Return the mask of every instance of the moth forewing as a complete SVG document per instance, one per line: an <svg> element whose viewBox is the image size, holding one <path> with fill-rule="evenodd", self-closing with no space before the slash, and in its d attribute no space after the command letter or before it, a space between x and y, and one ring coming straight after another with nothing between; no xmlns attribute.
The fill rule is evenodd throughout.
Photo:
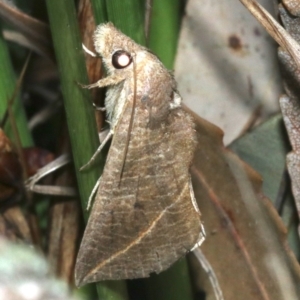
<svg viewBox="0 0 300 300"><path fill-rule="evenodd" d="M196 134L191 116L180 107L181 100L173 77L155 56L120 32L110 23L98 26L94 37L96 50L102 57L108 72L107 82L111 82L107 94L105 103L113 135L112 142L91 213L82 241L76 263L76 282L78 286L94 281L139 278L148 276L154 272L158 273L166 269L201 241L202 227L199 211L191 189L189 169L196 145ZM108 78L124 78L114 83ZM125 161L123 154L127 146L127 151ZM134 60L135 69L131 66ZM130 121L132 124L129 136Z"/></svg>

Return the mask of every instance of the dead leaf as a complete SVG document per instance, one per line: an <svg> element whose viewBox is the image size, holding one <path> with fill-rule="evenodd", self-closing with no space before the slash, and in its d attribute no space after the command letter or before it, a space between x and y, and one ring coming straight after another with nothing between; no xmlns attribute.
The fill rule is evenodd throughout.
<svg viewBox="0 0 300 300"><path fill-rule="evenodd" d="M273 38L284 50L288 52L293 59L296 64L298 69L300 68L300 55L299 57L300 50L300 46L290 34L270 15L260 4L253 0L240 0L248 9L253 15L264 27L267 31Z"/></svg>
<svg viewBox="0 0 300 300"><path fill-rule="evenodd" d="M222 143L223 134L220 129L197 116L193 116L197 121L197 129L199 145L192 170L193 184L197 201L201 212L207 235L206 240L201 248L216 274L225 299L297 299L300 292L300 270L297 260L287 245L286 236L286 230L280 218L271 203L261 192L262 179L257 173L230 151L225 149ZM207 293L207 299L215 299L209 282L198 280L207 276L199 271L199 264L193 266L193 272L196 276L198 289L203 288Z"/></svg>
<svg viewBox="0 0 300 300"><path fill-rule="evenodd" d="M244 129L250 125L251 121L260 122L279 110L278 99L282 92L281 79L277 62L277 56L276 45L264 30L252 16L243 5L234 0L211 2L204 2L197 0L188 0L182 23L175 66L175 77L178 83L178 89L184 101L191 109L204 118L220 127L225 132L224 141L226 145L238 137ZM273 5L269 0L260 0L272 10Z"/></svg>
<svg viewBox="0 0 300 300"><path fill-rule="evenodd" d="M49 215L50 218L48 248L48 257L52 270L58 277L63 278L71 285L74 285L74 269L78 248L78 242L80 235L80 218L81 206L78 198L74 197L57 197L53 200L52 198ZM71 186L75 186L76 181L74 177L75 175L72 166L68 166L59 171L59 172L55 178L54 184L59 187L63 187L67 185ZM65 153L70 151L69 138L65 129L61 135L60 153Z"/></svg>
<svg viewBox="0 0 300 300"><path fill-rule="evenodd" d="M3 206L4 203L10 205L20 199L20 194L22 193L21 189L22 185L22 169L17 153L13 150L11 142L5 134L1 128L0 130L0 200Z"/></svg>
<svg viewBox="0 0 300 300"><path fill-rule="evenodd" d="M38 48L39 50L38 52L39 54L43 53L46 57L53 59L54 58L54 54L52 46L51 34L48 25L38 20L33 18L14 7L0 0L0 18L7 23L24 35L26 39L26 43L33 43L32 49Z"/></svg>
<svg viewBox="0 0 300 300"><path fill-rule="evenodd" d="M94 17L90 0L81 0L79 3L78 14L79 24L83 43L87 48L93 52L95 52L94 48L93 35L96 28ZM98 81L102 76L102 72L103 72L101 60L99 57L93 57L85 52L87 70L90 83L94 83ZM93 97L93 101L97 106L104 107L104 89L93 89L91 92ZM96 110L95 113L98 131L100 131L103 126L105 118L103 112Z"/></svg>
<svg viewBox="0 0 300 300"><path fill-rule="evenodd" d="M0 214L0 234L8 239L12 241L16 241L29 244L32 244L32 238L29 226L27 221L21 209L17 206L13 206L8 208Z"/></svg>
<svg viewBox="0 0 300 300"><path fill-rule="evenodd" d="M47 150L41 148L35 147L28 147L22 149L23 154L26 166L28 176L32 176L33 175L41 168L49 163L54 160L54 154Z"/></svg>
<svg viewBox="0 0 300 300"><path fill-rule="evenodd" d="M48 259L52 269L57 276L66 280L69 284L74 285L74 269L75 261L78 249L79 230L80 222L78 222L81 208L77 199L65 199L57 198L51 202L50 215L51 222L50 227L49 240ZM62 179L56 183L62 182Z"/></svg>
<svg viewBox="0 0 300 300"><path fill-rule="evenodd" d="M284 81L284 85L287 96L281 97L280 104L284 118L285 123L293 149L292 153L288 155L287 162L289 171L292 181L292 188L298 212L298 216L300 216L300 179L299 175L300 167L300 149L298 143L300 131L298 131L299 125L299 114L300 108L299 104L300 76L300 38L299 31L300 19L289 14L282 5L279 5L279 10L281 18L287 30L284 29L275 19L271 17L269 13L255 1L251 0L240 0L249 10L265 28L268 32L281 47L278 51L279 58L282 66L282 72ZM292 1L284 1L288 8L293 10L298 8L299 4L292 5ZM298 230L300 235L300 226Z"/></svg>

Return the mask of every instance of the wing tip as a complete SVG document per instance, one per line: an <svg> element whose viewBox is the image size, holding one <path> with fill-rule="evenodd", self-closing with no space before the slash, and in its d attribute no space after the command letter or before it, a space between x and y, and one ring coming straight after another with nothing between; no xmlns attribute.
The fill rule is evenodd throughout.
<svg viewBox="0 0 300 300"><path fill-rule="evenodd" d="M86 280L86 275L81 272L77 270L75 270L75 284L77 288L79 288L86 284L87 283Z"/></svg>

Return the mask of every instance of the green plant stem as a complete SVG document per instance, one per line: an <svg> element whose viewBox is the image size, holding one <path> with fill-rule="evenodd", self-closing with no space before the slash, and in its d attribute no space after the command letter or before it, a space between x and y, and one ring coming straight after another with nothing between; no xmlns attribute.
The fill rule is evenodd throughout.
<svg viewBox="0 0 300 300"><path fill-rule="evenodd" d="M173 67L175 57L180 26L180 10L182 1L178 0L153 0L149 34L147 46L156 54L168 69L172 69Z"/></svg>
<svg viewBox="0 0 300 300"><path fill-rule="evenodd" d="M83 89L75 82L84 83L88 82L84 58L81 46L79 31L74 4L72 0L61 1L59 0L46 0L53 41L59 70L64 103L68 126L75 166L80 195L83 203L83 207L86 207L87 200L95 182L100 173L94 166L85 172L79 172L79 168L87 162L95 151L99 144L94 120L90 94L88 90Z"/></svg>
<svg viewBox="0 0 300 300"><path fill-rule="evenodd" d="M157 275L152 275L149 279L145 280L145 287L147 294L147 299L150 300L192 300L193 296L188 269L187 260L184 258L178 261L167 270Z"/></svg>
<svg viewBox="0 0 300 300"><path fill-rule="evenodd" d="M16 79L12 65L6 42L3 38L0 26L0 62L1 66L0 79L0 115L2 119L7 109L8 100L13 96L16 86ZM31 135L27 125L27 121L23 106L20 100L19 94L18 92L13 102L13 107L12 112L16 121L18 131L21 142L23 147L27 147L33 145L33 143ZM16 138L13 133L12 128L9 121L6 123L4 128L7 135L15 142Z"/></svg>
<svg viewBox="0 0 300 300"><path fill-rule="evenodd" d="M111 22L119 29L138 43L143 45L145 44L144 25L144 1L138 0L112 0L101 0L103 1L96 0L92 0L93 7L95 11L94 13L97 23L101 23L107 21ZM107 11L104 13L99 11L99 9L104 9ZM105 19L102 17L105 16Z"/></svg>
<svg viewBox="0 0 300 300"><path fill-rule="evenodd" d="M99 145L90 94L88 90L80 88L76 82L84 83L88 82L78 25L76 13L73 0L48 0L46 1L54 46L60 74L61 84L72 149L78 185L83 207L85 210L88 199L93 187L100 175L100 172L103 167L103 158L101 162L101 167L95 165L91 167L86 171L80 172L79 168L89 160ZM108 291L106 282L97 284L100 291L99 299L101 297L101 287L106 291L106 299L126 299L127 295L126 291L122 294L116 294L114 291L124 290L124 282L116 282L112 283Z"/></svg>
<svg viewBox="0 0 300 300"><path fill-rule="evenodd" d="M95 19L96 20L96 24L98 25L102 23L104 23L108 21L107 11L106 2L105 0L91 0L92 5Z"/></svg>

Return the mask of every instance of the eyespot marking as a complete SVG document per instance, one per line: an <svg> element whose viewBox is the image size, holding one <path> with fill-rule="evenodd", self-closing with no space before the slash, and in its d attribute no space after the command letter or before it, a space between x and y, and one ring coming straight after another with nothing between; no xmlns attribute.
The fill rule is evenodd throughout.
<svg viewBox="0 0 300 300"><path fill-rule="evenodd" d="M117 69L121 69L125 68L130 65L132 61L132 57L131 54L123 50L119 50L115 52L114 52L112 56L112 65Z"/></svg>

